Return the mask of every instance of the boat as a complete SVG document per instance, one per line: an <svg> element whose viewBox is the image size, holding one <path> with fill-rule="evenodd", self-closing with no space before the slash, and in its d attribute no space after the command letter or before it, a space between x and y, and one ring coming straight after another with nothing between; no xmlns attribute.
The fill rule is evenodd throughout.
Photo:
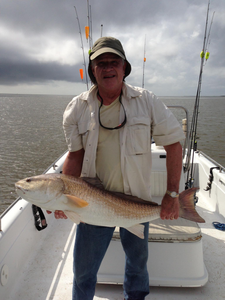
<svg viewBox="0 0 225 300"><path fill-rule="evenodd" d="M196 195L196 209L206 222L201 224L182 219L174 220L157 220L150 222L149 231L149 254L148 267L150 282L150 295L145 299L223 299L225 292L224 278L225 274L224 257L225 232L222 230L225 222L225 168L200 151L196 150L193 155L194 172L193 185L200 188ZM45 218L30 203L19 197L0 217L1 225L0 230L0 299L14 300L47 299L71 299L73 273L72 269L73 261L73 247L76 235L76 224L69 220L56 220L53 214L49 215L44 212ZM119 237L118 230L116 229L108 250L99 270L95 299L122 299L123 292L122 288L125 260ZM153 163L152 178L152 193L153 201L160 201L166 189L166 153L163 147L157 147L153 141L152 146ZM67 151L55 161L44 173L61 173ZM181 178L180 185L181 190L185 188L187 147L184 147L184 171Z"/></svg>

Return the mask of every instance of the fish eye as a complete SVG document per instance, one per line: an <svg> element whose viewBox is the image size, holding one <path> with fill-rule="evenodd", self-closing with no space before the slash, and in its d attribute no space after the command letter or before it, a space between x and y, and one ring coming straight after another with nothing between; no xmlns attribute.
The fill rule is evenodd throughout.
<svg viewBox="0 0 225 300"><path fill-rule="evenodd" d="M31 178L27 178L26 181L27 182L31 182L32 181Z"/></svg>

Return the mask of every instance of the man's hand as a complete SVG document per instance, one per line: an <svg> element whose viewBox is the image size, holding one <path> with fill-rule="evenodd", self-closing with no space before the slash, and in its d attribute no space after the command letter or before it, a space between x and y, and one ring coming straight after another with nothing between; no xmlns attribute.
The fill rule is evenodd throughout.
<svg viewBox="0 0 225 300"><path fill-rule="evenodd" d="M81 173L82 166L84 154L84 149L82 149L75 152L69 152L65 160L63 167L63 174L79 177ZM67 217L64 213L63 211L57 210L54 213L56 219L67 219ZM47 213L50 214L53 212L47 210Z"/></svg>
<svg viewBox="0 0 225 300"><path fill-rule="evenodd" d="M63 211L58 210L57 209L54 213L56 219L67 219L67 217L64 213ZM52 212L48 210L46 212L49 214L53 213Z"/></svg>
<svg viewBox="0 0 225 300"><path fill-rule="evenodd" d="M165 195L162 201L161 207L161 211L160 215L161 219L165 219L169 220L178 219L179 215L179 208L180 206L179 201L179 197L175 198L170 197L168 194L165 194Z"/></svg>

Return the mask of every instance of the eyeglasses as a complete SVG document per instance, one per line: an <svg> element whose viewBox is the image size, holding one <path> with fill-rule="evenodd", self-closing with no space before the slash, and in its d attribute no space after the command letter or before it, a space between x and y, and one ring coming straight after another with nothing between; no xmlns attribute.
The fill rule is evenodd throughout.
<svg viewBox="0 0 225 300"><path fill-rule="evenodd" d="M111 130L119 129L123 127L126 123L127 121L125 109L123 105L121 100L122 96L122 91L119 97L119 101L121 104L123 108L124 114L125 115L124 120L122 123L117 126L113 128L104 126L101 122L100 117L100 110L103 104L103 100L98 91L98 95L101 100L101 104L99 108L99 122L100 126L104 128L104 129Z"/></svg>
<svg viewBox="0 0 225 300"><path fill-rule="evenodd" d="M96 66L100 69L113 68L117 68L121 66L122 65L124 65L124 60L121 58L116 58L114 59L109 61L99 60L99 63L97 59L97 62L95 63L95 67Z"/></svg>

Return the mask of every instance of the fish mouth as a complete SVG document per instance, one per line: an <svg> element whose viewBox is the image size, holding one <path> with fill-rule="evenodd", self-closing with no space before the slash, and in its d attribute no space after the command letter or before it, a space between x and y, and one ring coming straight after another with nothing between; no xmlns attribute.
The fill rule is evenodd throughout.
<svg viewBox="0 0 225 300"><path fill-rule="evenodd" d="M22 191L23 195L24 193L25 195L28 190L21 187L22 186L16 185L15 184L16 192L19 191L17 190Z"/></svg>

